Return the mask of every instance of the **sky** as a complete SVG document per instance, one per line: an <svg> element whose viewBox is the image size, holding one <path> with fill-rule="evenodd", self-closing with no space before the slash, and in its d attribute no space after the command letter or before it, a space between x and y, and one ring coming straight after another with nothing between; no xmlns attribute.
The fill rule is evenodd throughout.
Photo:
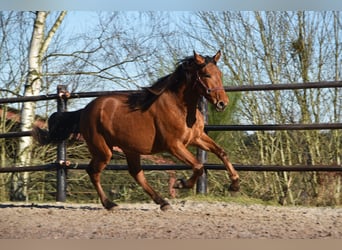
<svg viewBox="0 0 342 250"><path fill-rule="evenodd" d="M86 31L89 26L89 22L92 26L98 22L97 12L95 11L69 11L65 18L64 22L63 20L65 26L64 26L68 33L69 32L74 34L77 33L84 33L85 29Z"/></svg>
<svg viewBox="0 0 342 250"><path fill-rule="evenodd" d="M87 30L88 30L90 26L94 27L98 23L99 19L98 15L105 12L110 13L114 11L106 10L102 11L88 10L80 10L82 11L76 10L78 11L70 10L72 11L68 11L68 13L65 18L64 23L66 29L70 32L74 34L77 33L83 33ZM172 22L177 22L179 18L178 16L184 15L185 11L174 11L172 15ZM127 13L129 12L133 13L137 13L140 11L124 11ZM132 26L132 22L127 25ZM140 27L141 30L144 27ZM139 26L139 24L136 25Z"/></svg>

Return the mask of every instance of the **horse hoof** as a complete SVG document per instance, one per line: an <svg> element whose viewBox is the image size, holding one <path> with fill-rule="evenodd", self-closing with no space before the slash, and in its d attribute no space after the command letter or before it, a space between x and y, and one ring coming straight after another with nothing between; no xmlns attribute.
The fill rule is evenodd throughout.
<svg viewBox="0 0 342 250"><path fill-rule="evenodd" d="M117 204L108 200L105 202L104 202L103 206L105 206L103 207L109 211L112 210L119 205L117 205Z"/></svg>
<svg viewBox="0 0 342 250"><path fill-rule="evenodd" d="M169 203L165 203L165 204L160 205L160 209L163 211L171 210L172 208L170 204Z"/></svg>
<svg viewBox="0 0 342 250"><path fill-rule="evenodd" d="M229 187L229 191L238 192L240 189L239 182L237 181L233 182Z"/></svg>
<svg viewBox="0 0 342 250"><path fill-rule="evenodd" d="M173 188L178 189L182 189L186 188L186 181L183 179L178 179L173 186Z"/></svg>

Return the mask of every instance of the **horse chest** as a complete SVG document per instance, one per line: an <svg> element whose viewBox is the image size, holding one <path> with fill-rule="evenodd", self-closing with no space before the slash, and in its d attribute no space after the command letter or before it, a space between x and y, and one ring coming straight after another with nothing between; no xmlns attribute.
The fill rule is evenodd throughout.
<svg viewBox="0 0 342 250"><path fill-rule="evenodd" d="M203 132L203 126L201 122L202 120L200 119L196 121L190 126L183 120L178 118L178 119L171 120L167 123L163 123L158 129L164 140L173 143L176 141L180 142L185 145L191 144L196 138L200 137Z"/></svg>
<svg viewBox="0 0 342 250"><path fill-rule="evenodd" d="M186 129L183 135L183 143L184 145L188 145L192 143L196 138L200 137L203 132L203 130L199 124L195 123L193 127L189 128Z"/></svg>

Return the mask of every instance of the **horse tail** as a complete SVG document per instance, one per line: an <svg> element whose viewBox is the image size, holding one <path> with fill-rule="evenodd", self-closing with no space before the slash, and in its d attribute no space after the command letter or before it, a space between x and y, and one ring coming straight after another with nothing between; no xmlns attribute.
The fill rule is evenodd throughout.
<svg viewBox="0 0 342 250"><path fill-rule="evenodd" d="M48 120L48 130L40 128L36 126L33 127L32 134L33 138L37 141L42 145L46 145L51 143L56 144L61 142L69 138L71 134L79 134L80 132L79 126L80 122L80 117L83 109L71 112L56 112L51 115Z"/></svg>

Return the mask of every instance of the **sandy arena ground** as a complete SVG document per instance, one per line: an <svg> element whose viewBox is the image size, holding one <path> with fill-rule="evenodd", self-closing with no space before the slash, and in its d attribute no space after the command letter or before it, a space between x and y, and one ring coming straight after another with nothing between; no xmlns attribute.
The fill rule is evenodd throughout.
<svg viewBox="0 0 342 250"><path fill-rule="evenodd" d="M165 212L161 211L157 205L151 203L129 204L121 204L112 211L108 212L98 204L89 204L85 205L64 203L54 204L32 204L4 203L0 204L0 239L132 239L237 239L241 238L248 239L342 239L342 208L331 208L283 207L215 202L176 201L172 200L173 209Z"/></svg>

